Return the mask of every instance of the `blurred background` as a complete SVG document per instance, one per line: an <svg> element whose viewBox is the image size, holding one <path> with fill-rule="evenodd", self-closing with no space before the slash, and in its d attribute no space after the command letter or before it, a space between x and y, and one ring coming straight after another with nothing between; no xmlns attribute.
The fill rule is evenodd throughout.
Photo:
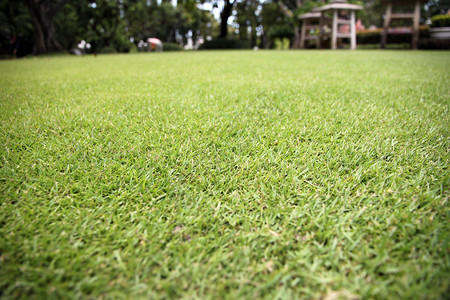
<svg viewBox="0 0 450 300"><path fill-rule="evenodd" d="M300 15L331 2L323 0L227 0L219 1L187 0L0 0L0 54L2 58L21 57L32 54L69 53L80 55L91 53L116 53L145 52L158 49L151 45L149 38L158 39L162 42L164 51L181 50L246 48L251 49L281 49L298 48L301 28ZM356 12L358 47L375 48L379 46L385 11L382 1L376 0L352 1L347 2L363 6L363 10ZM429 36L428 30L433 24L433 17L449 26L449 14L450 0L423 1L420 23L421 48L433 48L433 43L428 40ZM401 48L403 44L408 44L410 37L402 37L401 29L391 42ZM405 22L398 24L406 28L411 25Z"/></svg>

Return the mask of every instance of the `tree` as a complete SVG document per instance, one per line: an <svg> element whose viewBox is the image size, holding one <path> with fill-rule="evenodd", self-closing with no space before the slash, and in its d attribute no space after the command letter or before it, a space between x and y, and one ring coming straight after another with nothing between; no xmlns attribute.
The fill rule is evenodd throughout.
<svg viewBox="0 0 450 300"><path fill-rule="evenodd" d="M176 42L182 40L184 44L190 36L194 42L200 36L211 35L215 25L215 20L210 12L198 8L196 1L179 1L176 7L169 1L143 0L132 0L125 7L125 17L127 24L129 37L138 42L149 37L156 37L160 39L164 42Z"/></svg>
<svg viewBox="0 0 450 300"><path fill-rule="evenodd" d="M68 0L60 0L56 1L48 0L26 0L29 8L32 23L35 30L35 40L34 53L39 54L62 50L62 46L58 42L55 37L55 31L53 23L54 16L70 1Z"/></svg>
<svg viewBox="0 0 450 300"><path fill-rule="evenodd" d="M261 20L262 32L262 39L261 43L264 48L270 48L272 44L272 38L270 33L274 31L273 27L279 27L289 25L290 18L285 15L281 10L280 5L276 2L268 2L262 4L262 7L260 15Z"/></svg>
<svg viewBox="0 0 450 300"><path fill-rule="evenodd" d="M447 14L450 9L450 0L431 0L427 2L425 6L427 14L425 14L429 17L430 17L437 14Z"/></svg>
<svg viewBox="0 0 450 300"><path fill-rule="evenodd" d="M181 17L180 22L177 27L177 31L183 39L183 43L186 44L188 37L192 38L193 43L200 37L203 37L205 40L208 36L210 37L216 34L215 30L217 29L217 22L214 17L210 11L200 9L196 6L192 8L187 7L183 7L177 6L181 11Z"/></svg>
<svg viewBox="0 0 450 300"><path fill-rule="evenodd" d="M235 4L237 0L232 1L228 0L224 0L224 6L220 15L221 22L220 23L220 29L219 38L226 38L228 33L228 20L232 13L234 4Z"/></svg>
<svg viewBox="0 0 450 300"><path fill-rule="evenodd" d="M84 30L84 35L82 38L91 43L94 51L96 52L103 51L110 51L105 48L111 48L112 41L117 37L119 28L122 24L121 11L123 12L122 2L117 0L85 0L77 3L77 12L80 17L79 21ZM111 52L117 49L110 49Z"/></svg>
<svg viewBox="0 0 450 300"><path fill-rule="evenodd" d="M299 15L310 11L314 8L326 2L325 0L278 0L278 4L286 17L290 18L294 28L294 40L292 48L300 48L300 26L298 18Z"/></svg>
<svg viewBox="0 0 450 300"><path fill-rule="evenodd" d="M260 19L257 12L260 5L259 0L244 0L237 3L235 8L236 16L235 21L239 27L239 40L246 41L250 40L250 46L252 47L256 46L257 42L257 28L260 24Z"/></svg>
<svg viewBox="0 0 450 300"><path fill-rule="evenodd" d="M5 55L16 55L20 57L30 53L32 49L34 41L34 29L29 15L27 6L25 2L12 0L4 0L0 2L0 54Z"/></svg>

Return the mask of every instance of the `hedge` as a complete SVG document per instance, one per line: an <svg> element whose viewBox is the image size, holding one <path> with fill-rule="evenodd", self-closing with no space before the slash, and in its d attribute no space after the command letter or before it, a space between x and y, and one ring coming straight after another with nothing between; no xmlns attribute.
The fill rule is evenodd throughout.
<svg viewBox="0 0 450 300"><path fill-rule="evenodd" d="M179 51L183 50L183 47L179 44L175 43L171 43L167 42L168 43L163 43L163 51Z"/></svg>
<svg viewBox="0 0 450 300"><path fill-rule="evenodd" d="M436 15L431 18L431 27L450 27L450 15Z"/></svg>
<svg viewBox="0 0 450 300"><path fill-rule="evenodd" d="M362 45L369 44L377 44L381 43L381 38L383 29L375 29L373 30L367 30L361 31L357 33L357 43ZM393 34L388 34L387 39L387 43L392 44L411 43L412 37L411 33L397 33ZM419 35L421 39L429 37L429 30L428 26L421 26L420 28Z"/></svg>
<svg viewBox="0 0 450 300"><path fill-rule="evenodd" d="M199 48L199 50L223 49L239 49L248 48L246 44L240 40L234 39L218 38L220 39L214 39L210 41L205 41Z"/></svg>

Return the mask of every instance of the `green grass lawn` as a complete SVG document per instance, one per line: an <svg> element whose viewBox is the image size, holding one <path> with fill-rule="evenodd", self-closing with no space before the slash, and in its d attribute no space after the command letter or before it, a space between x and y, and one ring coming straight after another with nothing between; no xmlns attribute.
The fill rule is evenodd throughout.
<svg viewBox="0 0 450 300"><path fill-rule="evenodd" d="M63 56L0 61L0 298L195 298L210 299L263 298L391 298L437 299L447 297L450 290L449 160L450 138L450 52L390 51L239 51L231 52L192 52L74 57Z"/></svg>

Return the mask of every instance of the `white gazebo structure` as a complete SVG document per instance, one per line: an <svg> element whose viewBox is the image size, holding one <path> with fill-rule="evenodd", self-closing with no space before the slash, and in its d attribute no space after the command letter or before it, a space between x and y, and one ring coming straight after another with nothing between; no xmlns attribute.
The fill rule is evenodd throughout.
<svg viewBox="0 0 450 300"><path fill-rule="evenodd" d="M313 31L317 30L317 32L320 32L321 28L320 27L321 12L311 12L300 15L299 18L302 22L300 41L300 48L305 48L305 42L308 40L315 40L316 44L316 48L320 48L320 45L319 34L315 35L310 34L312 30Z"/></svg>
<svg viewBox="0 0 450 300"><path fill-rule="evenodd" d="M391 22L394 20L412 20L412 29L410 32L412 35L412 41L411 45L412 49L417 49L419 41L419 31L420 13L422 5L427 1L421 0L382 0L382 3L386 5L386 11L385 16L382 36L381 43L381 49L385 48L387 41L387 36L391 33ZM409 7L411 11L405 12L403 10L404 7L408 8ZM400 9L401 11L393 12L394 8Z"/></svg>
<svg viewBox="0 0 450 300"><path fill-rule="evenodd" d="M306 44L306 41L310 41L312 40L316 42L316 48L318 49L321 47L320 32L325 24L330 22L329 18L323 17L322 19L322 14L317 11L313 11L299 16L298 17L302 23L302 30L300 36L300 48L305 48Z"/></svg>
<svg viewBox="0 0 450 300"><path fill-rule="evenodd" d="M325 21L326 15L331 12L332 16L331 44L331 49L337 49L337 38L349 38L351 42L351 49L356 49L356 28L355 11L362 9L362 6L351 4L346 3L345 0L335 0L331 3L323 6L316 9L315 11L321 14L320 22L319 41L321 41L324 35L323 28ZM343 32L339 30L339 26L347 24L350 28L349 32Z"/></svg>

